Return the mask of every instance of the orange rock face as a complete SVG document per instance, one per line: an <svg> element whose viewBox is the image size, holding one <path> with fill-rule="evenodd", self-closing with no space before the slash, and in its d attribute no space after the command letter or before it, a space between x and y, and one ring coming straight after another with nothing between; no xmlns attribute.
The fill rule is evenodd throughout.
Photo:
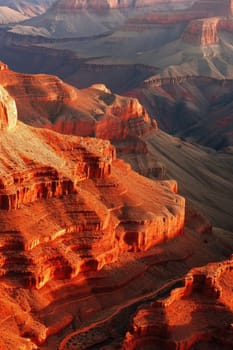
<svg viewBox="0 0 233 350"><path fill-rule="evenodd" d="M89 349L132 349L137 342L137 333L124 334L129 330L131 315L134 315L139 305L173 289L182 283L184 274L194 266L204 265L210 261L226 258L233 251L233 237L223 232L212 232L210 223L190 208L185 225L185 200L177 194L177 181L153 181L136 174L125 161L117 159L115 147L107 140L58 134L51 130L39 129L18 122L14 101L2 87L0 123L0 203L0 299L1 310L0 331L0 348L7 350L17 349L66 350ZM127 147L126 137L137 138L152 126L147 114L136 100L113 95L103 86L95 86L82 94L90 111L103 103L110 116L102 116L99 110L95 110L95 130L102 136L111 134L113 126L108 120L118 119L123 123L119 129L123 145ZM39 103L41 111L45 111L51 101L53 106L64 86L62 82L47 76L38 76L39 82L34 91L31 82L35 77L20 74L24 81L29 77L29 85L19 85L17 104L21 110L33 112L33 100ZM66 85L66 94L60 96L63 101L71 101L75 105L78 92ZM16 74L5 70L5 84L13 88ZM225 269L223 263L222 286L228 285L231 268ZM210 283L206 282L208 295L216 299L220 297ZM227 306L231 304L230 286L222 299ZM160 342L163 343L163 326L157 321ZM184 292L174 289L172 302ZM104 125L112 128L109 133L105 133ZM188 286L197 283L194 277ZM179 343L172 339L171 345ZM49 102L46 83L49 87ZM144 350L148 340L142 344ZM194 329L193 337L199 332ZM47 113L54 111L51 106ZM40 87L42 95L37 95ZM27 100L28 90L31 95ZM141 143L139 149L144 151ZM86 113L83 119L86 123ZM17 93L16 85L13 90Z"/></svg>
<svg viewBox="0 0 233 350"><path fill-rule="evenodd" d="M0 87L0 131L6 129L6 130L10 130L14 128L16 124L17 118L17 111L15 101L12 99L4 88Z"/></svg>
<svg viewBox="0 0 233 350"><path fill-rule="evenodd" d="M203 46L217 44L219 40L217 33L217 29L219 21L219 18L211 18L207 19L204 19L192 21L190 23L186 29L183 35L183 40L187 42L194 43Z"/></svg>
<svg viewBox="0 0 233 350"><path fill-rule="evenodd" d="M147 112L137 99L124 97L113 94L105 86L97 85L87 89L79 90L63 82L55 76L21 74L8 70L2 70L0 74L1 81L3 85L14 98L17 104L19 119L34 126L45 127L62 133L83 136L93 136L111 140L123 140L129 136L139 136L147 134L151 130L157 128L156 122L151 120Z"/></svg>
<svg viewBox="0 0 233 350"><path fill-rule="evenodd" d="M142 306L137 312L133 319L131 331L126 334L123 349L153 349L153 346L158 345L164 349L216 349L218 348L231 349L233 344L232 327L233 316L232 311L232 293L231 286L233 278L233 260L228 260L222 263L216 263L210 264L203 268L194 269L187 275L183 281L179 281L168 284L159 294L159 300L149 305ZM166 299L166 293L168 295L172 289L171 294ZM178 285L183 283L183 288ZM176 285L178 288L172 290Z"/></svg>
<svg viewBox="0 0 233 350"><path fill-rule="evenodd" d="M118 260L120 255L126 252L146 251L153 246L181 234L184 226L184 199L176 194L176 184L172 182L156 182L142 177L132 171L129 165L116 159L115 149L109 142L98 139L59 135L51 131L29 127L19 122L16 124L15 109L11 112L12 100L2 87L1 91L3 110L8 111L14 122L9 130L5 127L1 129L0 186L0 228L1 258L0 277L3 282L0 287L4 289L4 283L20 287L21 292L32 289L40 289L53 280L73 279L84 273L96 273L105 266ZM36 345L43 343L50 334L57 333L73 320L72 316L66 316L46 330L46 326L33 319L27 307L18 302L12 304L16 318L14 322L15 331L14 335L0 327L2 345L3 349L18 348L35 349ZM5 301L3 307L4 323L11 320L10 302ZM1 125L6 125L6 112L0 115Z"/></svg>
<svg viewBox="0 0 233 350"><path fill-rule="evenodd" d="M172 182L156 182L142 177L132 171L129 165L116 159L115 148L106 140L60 135L44 129L35 129L16 121L13 109L13 119L15 123L8 131L6 127L1 129L0 192L0 232L1 258L0 277L3 282L0 287L4 289L4 283L19 286L21 290L40 289L53 280L73 279L84 273L96 273L105 266L118 260L120 255L126 252L135 252L146 251L157 244L182 234L184 225L184 199L176 194L176 184ZM48 335L57 332L71 322L72 317L66 316L46 330L45 326L36 320L32 322L30 313L21 310L22 304L16 302L13 307L16 311L16 335L9 336L9 330L4 336L4 328L0 328L3 349L10 349L7 344L17 348L34 349L36 344L43 343ZM2 87L2 96L8 96L2 99L3 110L10 111L12 100ZM3 310L6 321L11 320L11 312L5 300ZM1 113L1 124L5 123L6 115ZM26 326L25 316L30 322L30 326Z"/></svg>
<svg viewBox="0 0 233 350"><path fill-rule="evenodd" d="M202 46L213 45L219 42L218 32L222 30L223 31L233 32L233 20L230 18L213 17L215 18L208 18L191 21L183 34L182 39L188 43L197 44Z"/></svg>
<svg viewBox="0 0 233 350"><path fill-rule="evenodd" d="M88 269L98 270L107 263L116 260L120 251L135 251L146 250L153 245L176 236L182 232L184 224L184 200L173 192L172 184L164 182L157 184L150 180L145 179L133 173L129 166L120 161L115 161L115 149L109 142L96 139L87 139L61 136L45 130L35 130L20 124L10 133L2 131L1 140L1 170L0 209L2 233L7 232L1 244L13 250L12 243L22 257L22 263L25 264L25 254L32 254L26 273L20 264L18 259L13 258L1 274L8 274L23 275L21 282L39 288L52 278L76 276L79 272ZM61 252L52 249L47 257L44 252L49 243L57 240L61 243ZM134 190L137 186L141 186L146 190L135 199ZM34 213L34 223L28 222L27 217L32 209ZM68 248L69 252L65 265L59 262L63 260L62 256ZM36 270L32 260L41 262ZM52 213L60 211L59 216L52 219ZM47 209L47 213L42 214L44 204ZM28 145L24 138L32 141ZM13 267L17 261L19 266ZM148 194L151 199L147 202ZM36 224L36 229L31 228ZM131 183L127 185L129 178ZM156 197L160 198L159 203Z"/></svg>

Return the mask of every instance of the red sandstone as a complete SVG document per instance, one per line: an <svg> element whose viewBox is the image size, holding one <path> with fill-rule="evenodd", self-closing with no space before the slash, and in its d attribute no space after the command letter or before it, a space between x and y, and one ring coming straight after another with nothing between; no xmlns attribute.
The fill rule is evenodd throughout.
<svg viewBox="0 0 233 350"><path fill-rule="evenodd" d="M148 349L153 349L156 343L164 349L169 349L173 348L186 349L202 348L209 349L215 348L216 345L225 349L231 349L233 344L232 329L233 316L232 313L232 296L231 285L233 278L233 260L228 260L221 263L216 263L210 264L203 268L195 269L191 270L185 277L183 281L184 286L176 289L172 290L170 296L150 304L141 307L133 318L131 330L127 334L122 348L127 350L140 349L144 349L145 343ZM162 291L163 294L169 293L173 282Z"/></svg>
<svg viewBox="0 0 233 350"><path fill-rule="evenodd" d="M124 330L129 330L129 315L134 314L139 304L158 297L158 293L171 293L171 297L159 303L159 310L168 310L169 326L160 319L156 319L156 333L160 342L166 345L163 336L172 323L175 327L174 303L182 304L184 295L187 299L200 290L200 282L204 281L206 296L213 298L213 305L208 310L215 310L215 301L219 300L231 310L231 262L220 264L217 275L212 279L212 272L205 275L202 269L193 271L190 278L183 279L184 274L193 266L204 265L210 261L226 258L232 251L233 243L231 235L212 233L210 223L191 208L184 223L184 199L177 195L177 183L173 181L152 181L133 172L128 164L116 158L115 148L107 140L61 135L49 130L32 128L17 121L17 113L14 101L5 90L1 87L0 134L1 141L0 174L0 300L1 308L0 335L0 347L5 350L20 349L62 350L94 348L99 345L108 349L133 348L138 341L138 331L142 324L137 312L134 318L138 326L125 336ZM127 122L133 120L133 125L121 129L122 139L143 134L141 126L135 128L134 118L144 120L143 125L150 124L146 113L136 100L116 98L104 86L96 86L89 90L91 103L97 95L105 100L104 105L115 117ZM143 335L138 344L144 349L148 341L148 332L154 331L153 311L149 328L146 308ZM225 347L232 344L227 328L219 329L222 335L218 339ZM189 333L189 344L205 338L198 328ZM50 77L47 83L56 82L59 91L65 87L60 81ZM189 317L193 304L188 299L185 317ZM15 75L4 67L5 85L7 74L14 81ZM224 309L222 315L231 321L232 313ZM168 346L184 342L173 337ZM69 102L74 90L67 86ZM22 100L27 103L27 94L23 89ZM177 285L184 280L184 288L176 289ZM49 88L50 96L55 100L59 94L52 95ZM43 80L49 76L37 76ZM42 97L39 104L43 105L43 91ZM45 92L45 103L49 100ZM37 83L35 97L39 88ZM101 136L105 130L100 128Z"/></svg>

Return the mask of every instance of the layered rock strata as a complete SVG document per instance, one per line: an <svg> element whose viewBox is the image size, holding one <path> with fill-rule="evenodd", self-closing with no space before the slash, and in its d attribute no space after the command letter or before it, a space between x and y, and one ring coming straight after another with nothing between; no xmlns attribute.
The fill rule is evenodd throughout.
<svg viewBox="0 0 233 350"><path fill-rule="evenodd" d="M184 233L184 199L176 194L177 186L176 181L152 181L133 172L128 164L116 158L116 151L109 141L58 134L52 131L30 127L16 121L15 114L7 113L12 100L2 87L2 95L7 97L2 103L0 137L1 141L0 174L0 193L2 197L0 212L0 300L2 318L0 324L0 345L4 350L21 349L31 350L39 348L44 350L101 348L120 349L130 316L143 301L151 299L161 288L167 292L167 284L173 289L190 267L223 258L231 252L233 243L230 235L211 233L211 225L194 211L188 214ZM94 86L91 90L94 97L98 90L108 103L112 94L103 86Z"/></svg>
<svg viewBox="0 0 233 350"><path fill-rule="evenodd" d="M61 80L54 76L48 75L41 75L20 74L14 72L6 68L0 72L0 78L2 83L11 95L15 98L18 110L19 119L33 126L45 127L66 134L71 134L81 136L91 136L111 140L117 148L121 155L135 152L142 157L147 157L149 152L145 143L140 137L147 135L152 131L157 129L157 124L155 120L151 119L146 110L139 102L136 98L125 97L114 94L103 84L96 84L86 89L77 89L65 83ZM149 170L155 174L161 173L161 166L155 158L149 167L153 170ZM142 174L147 175L144 170Z"/></svg>
<svg viewBox="0 0 233 350"><path fill-rule="evenodd" d="M1 231L1 246L3 250L1 270L1 276L12 276L25 286L40 288L52 278L71 278L86 270L98 270L106 264L116 260L120 251L135 251L146 250L153 245L171 238L182 233L184 222L184 199L174 194L177 185L172 182L155 183L136 174L122 161L117 161L115 149L109 142L104 140L59 135L44 129L33 129L20 123L10 130L1 130L0 201ZM28 216L31 211L35 212L32 220ZM6 110L10 102L3 101ZM1 120L5 120L5 114L1 112ZM133 193L137 187L139 192L137 196ZM15 117L12 113L12 120L15 121Z"/></svg>
<svg viewBox="0 0 233 350"><path fill-rule="evenodd" d="M197 44L203 46L217 44L219 40L217 32L217 27L219 22L219 18L213 18L209 19L204 19L193 21L190 22L190 23L186 29L182 37L185 42L188 42L193 44Z"/></svg>
<svg viewBox="0 0 233 350"><path fill-rule="evenodd" d="M147 134L153 129L157 129L156 121L151 120L145 108L139 103L137 99L124 97L114 94L103 85L99 84L93 86L87 89L79 90L63 82L55 76L45 75L33 75L16 73L6 68L0 71L0 77L2 84L14 98L17 104L19 119L34 126L44 127L67 134L71 134L81 136L92 136L112 140L123 140L130 136L139 136Z"/></svg>
<svg viewBox="0 0 233 350"><path fill-rule="evenodd" d="M208 18L191 21L188 25L184 32L182 36L183 41L193 44L197 44L203 46L213 45L218 44L219 40L219 32L222 31L233 32L233 21L231 18L217 17Z"/></svg>
<svg viewBox="0 0 233 350"><path fill-rule="evenodd" d="M207 349L218 348L231 349L233 344L232 329L232 324L233 320L231 295L232 297L231 285L233 277L233 259L220 263L216 263L210 264L203 268L198 269L194 269L187 275L183 281L178 280L167 285L164 289L160 291L160 299L148 305L142 306L137 312L133 319L132 324L131 331L126 334L125 341L122 348L127 350L148 348L151 349L155 346L159 346L163 349L190 349L203 348ZM183 283L184 287L179 287L179 283ZM173 289L177 284L178 288ZM165 296L170 293L170 296Z"/></svg>

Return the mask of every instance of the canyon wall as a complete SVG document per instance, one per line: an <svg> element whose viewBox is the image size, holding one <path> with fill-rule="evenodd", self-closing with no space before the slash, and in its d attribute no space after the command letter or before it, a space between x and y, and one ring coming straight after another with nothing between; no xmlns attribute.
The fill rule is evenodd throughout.
<svg viewBox="0 0 233 350"><path fill-rule="evenodd" d="M103 85L94 85L87 89L79 90L63 82L55 76L20 74L6 69L0 71L1 80L3 85L15 99L18 110L19 119L31 125L48 128L66 134L70 134L82 136L93 136L114 141L119 141L124 140L128 137L139 137L147 134L152 130L156 130L157 126L156 122L150 118L147 112L137 99L133 98L125 97L114 94Z"/></svg>
<svg viewBox="0 0 233 350"><path fill-rule="evenodd" d="M17 119L17 111L15 102L9 95L5 89L0 86L0 131L5 129L9 130L13 129L16 125ZM0 66L4 67L5 70L5 66Z"/></svg>
<svg viewBox="0 0 233 350"><path fill-rule="evenodd" d="M204 19L193 21L190 22L185 31L182 37L182 39L186 42L203 46L217 44L219 40L217 32L217 27L219 22L219 18L211 18L209 19Z"/></svg>
<svg viewBox="0 0 233 350"><path fill-rule="evenodd" d="M14 124L7 130L6 114L1 111L1 124L5 126L1 131L0 194L1 244L4 249L1 258L1 276L12 277L25 287L40 288L52 279L73 277L84 271L97 271L105 265L118 259L119 253L125 251L145 251L154 245L172 238L182 233L184 224L184 199L176 194L177 186L175 182L154 182L138 175L131 170L130 166L116 159L116 151L109 141L98 139L60 135L45 129L34 129L16 121L16 116L11 114ZM2 98L3 110L9 110L13 99L2 89L8 99ZM138 113L138 105L130 105L130 114L126 116L126 121L131 114ZM109 97L108 90L102 86L94 86L93 91L100 89ZM33 220L26 217L33 211ZM118 108L115 112L119 114L122 110ZM104 132L100 128L99 135Z"/></svg>
<svg viewBox="0 0 233 350"><path fill-rule="evenodd" d="M185 42L193 44L197 44L203 46L213 45L218 44L219 40L219 31L226 31L232 33L233 31L233 20L230 18L213 17L215 18L208 18L197 20L191 21L186 28L182 36L182 38Z"/></svg>
<svg viewBox="0 0 233 350"><path fill-rule="evenodd" d="M158 294L159 299L149 305L141 306L133 318L131 330L126 335L125 341L122 348L126 350L142 349L146 346L158 345L165 349L193 349L197 347L210 349L217 344L225 349L230 349L232 345L232 305L229 301L233 267L233 259L220 263L214 263L199 269L193 269L183 280L178 280L175 282L168 283L166 287L160 290Z"/></svg>

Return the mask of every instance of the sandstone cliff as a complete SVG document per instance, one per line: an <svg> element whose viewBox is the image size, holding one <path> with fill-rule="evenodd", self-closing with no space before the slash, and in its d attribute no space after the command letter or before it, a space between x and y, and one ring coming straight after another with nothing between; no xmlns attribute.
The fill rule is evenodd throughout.
<svg viewBox="0 0 233 350"><path fill-rule="evenodd" d="M5 243L11 249L9 244L11 234L19 250L30 251L37 248L41 255L41 247L49 241L54 240L61 236L62 240L75 232L81 232L95 230L97 242L101 240L101 234L105 233L105 240L108 234L113 235L109 242L113 245L110 250L115 250L115 255L119 250L144 250L154 244L180 233L184 224L184 200L173 193L177 189L173 184L164 182L156 184L133 173L129 166L119 161L115 161L115 149L109 142L96 139L87 139L55 134L46 130L33 129L20 123L16 125L16 112L14 108L8 119L11 130L1 129L1 155L0 206L2 218L2 224L7 232ZM51 205L51 213L62 204L65 210L53 227L46 227L49 223L49 216L41 221L41 229L38 221L36 231L30 233L30 221L24 229L25 220L29 207L34 206L36 219L36 207L46 204ZM146 204L148 194L144 193L134 200L133 192L136 184L150 188L155 207L151 207L150 201ZM6 95L8 99L2 99L3 109L1 116L2 125L7 127L5 110L10 111L12 100L2 88L2 96ZM32 279L37 286L43 285L48 277L35 275ZM14 221L18 217L17 228L11 230L7 218L9 214L14 227ZM80 207L75 216L69 214L73 204ZM93 249L90 237L90 243L83 243L86 249ZM131 178L130 185L126 186L127 178ZM175 204L173 209L165 208L171 204ZM78 274L77 265L72 274ZM155 198L161 193L159 203ZM70 273L75 266L69 265ZM105 264L102 256L100 265ZM18 213L12 209L21 209Z"/></svg>
<svg viewBox="0 0 233 350"><path fill-rule="evenodd" d="M1 252L0 278L21 288L32 289L40 289L52 280L73 279L84 273L99 271L106 265L118 260L123 252L136 252L145 251L157 244L171 239L184 231L184 199L176 194L177 187L175 182L156 182L142 177L132 171L129 165L116 159L115 148L106 140L61 135L44 129L35 129L18 122L14 101L1 86L1 103L0 118L1 124L0 191L0 230ZM9 336L10 331L4 332L0 325L1 339L4 349L16 346L23 347L25 343L24 338L28 339L27 349L35 348L33 344L43 342L49 334L38 320L28 326L20 321L23 316L22 310L16 312L15 335ZM5 300L3 310L7 322L12 319ZM62 323L48 332L57 332L56 327L63 327L71 320L62 318ZM23 305L15 303L15 310ZM4 287L0 282L0 288Z"/></svg>
<svg viewBox="0 0 233 350"><path fill-rule="evenodd" d="M186 42L193 44L197 44L203 46L213 45L218 44L219 40L219 32L222 31L233 32L233 21L231 18L216 17L212 18L208 18L191 21L186 28L181 38Z"/></svg>
<svg viewBox="0 0 233 350"><path fill-rule="evenodd" d="M191 270L184 280L180 280L170 283L158 293L159 300L148 305L142 306L137 312L133 319L131 331L127 333L123 348L128 350L135 349L144 349L145 344L151 348L156 344L165 349L195 349L193 348L207 349L218 348L231 349L233 344L232 329L232 321L233 321L231 297L232 297L231 285L233 276L233 259L218 263L210 264L203 268Z"/></svg>
<svg viewBox="0 0 233 350"><path fill-rule="evenodd" d="M188 213L185 224L184 198L177 195L177 185L175 181L153 181L145 178L132 171L129 165L117 159L115 149L108 140L63 135L44 129L36 129L16 120L16 111L13 99L1 88L2 99L0 141L0 301L1 305L0 344L4 350L21 349L31 350L39 348L44 350L61 349L71 349L104 348L107 342L109 349L120 349L131 317L141 302L151 299L162 288L166 289L167 283L173 288L169 281L182 278L183 274L192 267L229 256L233 246L232 236L222 232L211 232L211 224L196 212ZM111 110L114 105L116 115L121 113L119 106L111 103L113 96L106 87L99 85L90 89L90 99L100 95ZM130 115L142 107L133 102L126 104L126 120L130 120ZM23 101L27 101L26 94L23 89ZM43 89L39 105L43 105ZM5 67L8 74L14 82L14 77ZM28 89L29 93L34 94L33 89ZM139 110L145 119L146 114Z"/></svg>
<svg viewBox="0 0 233 350"><path fill-rule="evenodd" d="M13 129L16 125L17 119L17 111L15 101L9 96L7 92L4 88L0 87L0 131L3 130L9 130Z"/></svg>
<svg viewBox="0 0 233 350"><path fill-rule="evenodd" d="M217 32L217 27L219 22L219 18L211 18L209 19L204 19L193 21L190 22L185 31L182 37L182 39L186 42L203 46L217 44L219 40Z"/></svg>
<svg viewBox="0 0 233 350"><path fill-rule="evenodd" d="M8 69L2 64L5 70L0 71L0 78L4 86L15 99L17 106L19 119L33 126L45 127L49 129L57 131L61 133L82 136L93 136L109 140L113 142L121 154L137 153L139 156L144 157L149 154L146 144L140 138L157 129L157 125L156 121L151 119L144 107L140 104L136 98L125 97L114 94L102 84L96 84L87 89L77 89L63 82L55 76L45 75L33 75L16 73ZM161 166L156 158L150 164L150 169L147 171L143 170L141 173L145 175L149 173L155 174L159 176L161 172Z"/></svg>
<svg viewBox="0 0 233 350"><path fill-rule="evenodd" d="M111 140L123 140L129 136L140 136L146 134L151 130L157 128L156 122L152 121L146 111L137 99L124 97L114 94L103 85L94 85L87 89L79 90L63 82L55 76L43 75L33 75L16 73L6 68L0 71L0 77L2 84L14 98L17 104L19 119L27 123L35 126L44 127L67 134L83 136L94 136Z"/></svg>

